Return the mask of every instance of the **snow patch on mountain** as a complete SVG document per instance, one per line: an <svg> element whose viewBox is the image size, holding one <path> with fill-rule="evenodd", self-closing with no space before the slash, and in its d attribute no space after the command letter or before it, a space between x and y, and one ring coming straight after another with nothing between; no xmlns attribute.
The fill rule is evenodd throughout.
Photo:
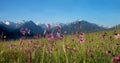
<svg viewBox="0 0 120 63"><path fill-rule="evenodd" d="M3 21L4 24L9 25L10 25L10 21Z"/></svg>
<svg viewBox="0 0 120 63"><path fill-rule="evenodd" d="M41 23L39 21L34 24L39 25L41 24Z"/></svg>

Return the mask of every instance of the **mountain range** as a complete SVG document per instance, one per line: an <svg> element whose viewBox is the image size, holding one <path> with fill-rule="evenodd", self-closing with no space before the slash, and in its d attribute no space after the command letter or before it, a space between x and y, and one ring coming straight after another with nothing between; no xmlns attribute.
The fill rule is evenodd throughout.
<svg viewBox="0 0 120 63"><path fill-rule="evenodd" d="M32 36L36 34L40 34L43 35L45 29L46 30L52 32L50 31L54 30L54 32L57 32L64 33L66 30L68 35L69 34L73 32L91 32L103 30L109 29L109 28L107 28L102 26L96 25L98 24L91 23L87 21L83 20L79 21L76 21L69 23L66 24L62 23L51 24L50 27L52 28L48 29L46 26L46 24L42 24L38 23L37 24L32 21L33 20L27 21L21 20L23 21L19 21L15 23L16 22L6 21L0 21L0 36L2 37L3 36L7 36L7 38L18 38L22 36L23 36L21 32L20 31L21 28L26 29L26 28L30 30L30 32L29 36ZM61 29L60 28L60 32L57 28L58 24L59 25ZM114 29L115 28L111 28L110 29Z"/></svg>

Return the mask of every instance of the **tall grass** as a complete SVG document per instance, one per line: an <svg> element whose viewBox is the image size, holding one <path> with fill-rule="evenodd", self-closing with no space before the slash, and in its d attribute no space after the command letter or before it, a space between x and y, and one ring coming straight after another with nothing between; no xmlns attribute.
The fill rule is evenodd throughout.
<svg viewBox="0 0 120 63"><path fill-rule="evenodd" d="M78 42L78 38L77 37L81 34L68 35L61 39L52 38L49 40L47 40L47 38L34 39L30 39L31 40L31 44L29 40L29 39L25 39L22 43L21 45L19 40L12 41L0 42L0 63L114 63L111 60L111 58L115 57L115 56L120 54L120 39L115 39L114 36L114 31L101 31L103 32L86 33L84 39L85 37L85 42L83 43ZM107 33L103 39L100 38L100 35L105 33L105 32ZM106 54L106 50L110 51L110 53ZM120 30L117 30L117 34L118 32L119 34Z"/></svg>

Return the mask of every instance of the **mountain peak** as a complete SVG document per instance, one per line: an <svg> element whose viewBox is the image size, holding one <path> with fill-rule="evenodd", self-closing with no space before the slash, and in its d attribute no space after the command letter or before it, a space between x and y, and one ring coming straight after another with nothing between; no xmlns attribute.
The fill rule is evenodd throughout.
<svg viewBox="0 0 120 63"><path fill-rule="evenodd" d="M37 25L38 25L42 24L39 22L34 23Z"/></svg>
<svg viewBox="0 0 120 63"><path fill-rule="evenodd" d="M10 25L10 22L8 21L4 21L4 24L9 25Z"/></svg>
<svg viewBox="0 0 120 63"><path fill-rule="evenodd" d="M33 21L29 20L31 21L27 21L23 24L26 25L24 24L31 25L35 25L36 27L36 25Z"/></svg>

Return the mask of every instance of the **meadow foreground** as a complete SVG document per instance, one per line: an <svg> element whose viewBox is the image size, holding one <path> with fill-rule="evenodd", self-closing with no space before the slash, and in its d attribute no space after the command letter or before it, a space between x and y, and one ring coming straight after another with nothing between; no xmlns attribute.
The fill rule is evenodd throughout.
<svg viewBox="0 0 120 63"><path fill-rule="evenodd" d="M46 36L46 38L40 38L40 37L33 39L29 39L21 38L20 40L2 41L0 43L0 63L120 63L120 30L115 30L117 31L111 30L113 31L106 31L90 33L74 33L70 35L61 35L57 34L56 36L50 35Z"/></svg>

